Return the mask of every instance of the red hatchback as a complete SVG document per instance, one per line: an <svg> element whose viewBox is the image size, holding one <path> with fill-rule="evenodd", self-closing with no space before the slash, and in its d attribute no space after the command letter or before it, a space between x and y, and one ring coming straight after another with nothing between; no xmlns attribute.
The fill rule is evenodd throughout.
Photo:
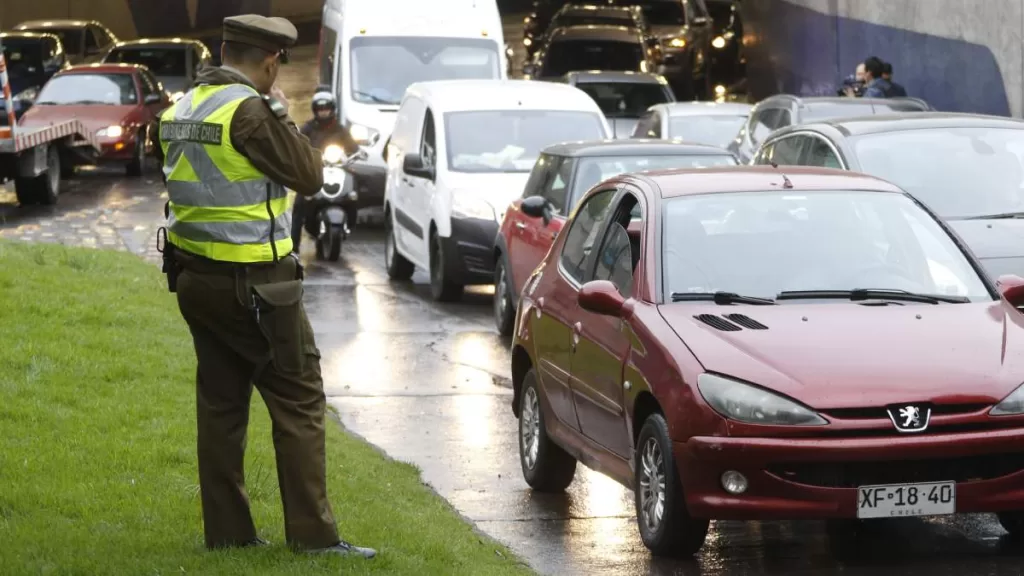
<svg viewBox="0 0 1024 576"><path fill-rule="evenodd" d="M646 546L658 554L693 554L703 545L710 519L861 519L995 511L1010 533L1024 532L1024 319L1014 305L1024 304L1024 278L1001 278L1003 298L959 239L917 201L890 183L862 175L825 169L738 167L622 176L600 184L587 194L545 259L526 282L516 320L512 367L522 469L527 482L536 490L562 490L572 482L578 460L633 489L640 533Z"/></svg>
<svg viewBox="0 0 1024 576"><path fill-rule="evenodd" d="M33 106L20 120L19 127L36 128L72 119L78 119L88 128L95 131L101 145L101 155L97 159L83 152L62 159L61 165L66 168L78 165L100 163L124 164L129 175L141 175L150 146L149 130L155 123L160 112L170 105L169 97L149 70L145 66L130 64L91 64L72 67L57 74L42 88Z"/></svg>

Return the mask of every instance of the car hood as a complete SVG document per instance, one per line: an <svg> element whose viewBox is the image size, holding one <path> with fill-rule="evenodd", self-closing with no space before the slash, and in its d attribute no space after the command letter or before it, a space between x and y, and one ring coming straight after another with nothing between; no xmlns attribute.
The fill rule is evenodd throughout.
<svg viewBox="0 0 1024 576"><path fill-rule="evenodd" d="M344 111L345 119L348 124L359 124L378 131L382 142L391 136L397 115L397 106L392 108L379 108L375 106L356 102L345 102L348 109Z"/></svg>
<svg viewBox="0 0 1024 576"><path fill-rule="evenodd" d="M706 370L773 389L816 409L865 408L905 402L970 403L996 404L1024 381L1024 316L1002 300L989 303L891 306L867 306L851 303L788 304L776 306L727 306L679 304L661 305L661 314ZM753 319L768 328L720 331L694 317L703 314L718 315L739 313Z"/></svg>
<svg viewBox="0 0 1024 576"><path fill-rule="evenodd" d="M616 117L607 119L612 129L614 138L619 139L629 139L631 136L638 122L638 118L631 118Z"/></svg>
<svg viewBox="0 0 1024 576"><path fill-rule="evenodd" d="M451 189L478 193L478 197L491 205L500 221L504 212L513 201L521 197L530 172L502 173L475 173L447 172L445 176L445 185Z"/></svg>
<svg viewBox="0 0 1024 576"><path fill-rule="evenodd" d="M991 220L947 220L947 222L964 241L972 252L981 262L988 273L995 277L1006 274L1013 274L1024 277L1024 220L1010 219L993 219Z"/></svg>
<svg viewBox="0 0 1024 576"><path fill-rule="evenodd" d="M93 131L113 125L121 125L135 110L135 106L91 105L38 105L32 107L18 124L28 128L38 128L77 118L89 129Z"/></svg>

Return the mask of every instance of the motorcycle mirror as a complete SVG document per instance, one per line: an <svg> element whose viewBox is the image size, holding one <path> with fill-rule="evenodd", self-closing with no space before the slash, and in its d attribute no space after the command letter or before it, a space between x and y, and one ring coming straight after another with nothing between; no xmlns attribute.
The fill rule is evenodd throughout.
<svg viewBox="0 0 1024 576"><path fill-rule="evenodd" d="M352 156L352 160L365 160L368 156L368 152L364 149L360 149Z"/></svg>

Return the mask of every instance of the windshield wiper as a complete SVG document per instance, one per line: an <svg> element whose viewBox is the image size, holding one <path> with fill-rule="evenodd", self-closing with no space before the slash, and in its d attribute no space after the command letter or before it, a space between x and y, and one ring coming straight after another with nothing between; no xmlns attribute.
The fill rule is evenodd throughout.
<svg viewBox="0 0 1024 576"><path fill-rule="evenodd" d="M963 218L963 220L978 220L1001 219L1015 219L1024 218L1024 212L1008 212L1004 213L1000 213L988 215L973 216L971 217Z"/></svg>
<svg viewBox="0 0 1024 576"><path fill-rule="evenodd" d="M929 304L950 303L969 303L970 301L968 297L936 295L913 293L908 291L896 289L877 289L861 288L850 290L821 290L783 291L777 295L777 300L820 299L846 299L852 301L877 300L886 300L916 302Z"/></svg>
<svg viewBox="0 0 1024 576"><path fill-rule="evenodd" d="M354 94L360 97L367 98L376 103L392 105L398 104L398 102L393 102L389 100L384 99L372 94L360 91L353 91Z"/></svg>
<svg viewBox="0 0 1024 576"><path fill-rule="evenodd" d="M776 305L775 301L771 299L740 295L735 293L720 291L715 292L702 292L672 293L671 298L673 302L699 301L711 301L718 305L744 304L755 305Z"/></svg>

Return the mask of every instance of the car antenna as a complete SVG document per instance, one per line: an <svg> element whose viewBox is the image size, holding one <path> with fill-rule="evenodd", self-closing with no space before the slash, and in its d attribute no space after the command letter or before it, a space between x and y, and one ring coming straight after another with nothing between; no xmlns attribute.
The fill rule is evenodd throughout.
<svg viewBox="0 0 1024 576"><path fill-rule="evenodd" d="M794 187L792 183L784 173L782 175L784 182L783 187L786 189L793 189ZM771 165L774 169L778 169L778 164L772 160Z"/></svg>

